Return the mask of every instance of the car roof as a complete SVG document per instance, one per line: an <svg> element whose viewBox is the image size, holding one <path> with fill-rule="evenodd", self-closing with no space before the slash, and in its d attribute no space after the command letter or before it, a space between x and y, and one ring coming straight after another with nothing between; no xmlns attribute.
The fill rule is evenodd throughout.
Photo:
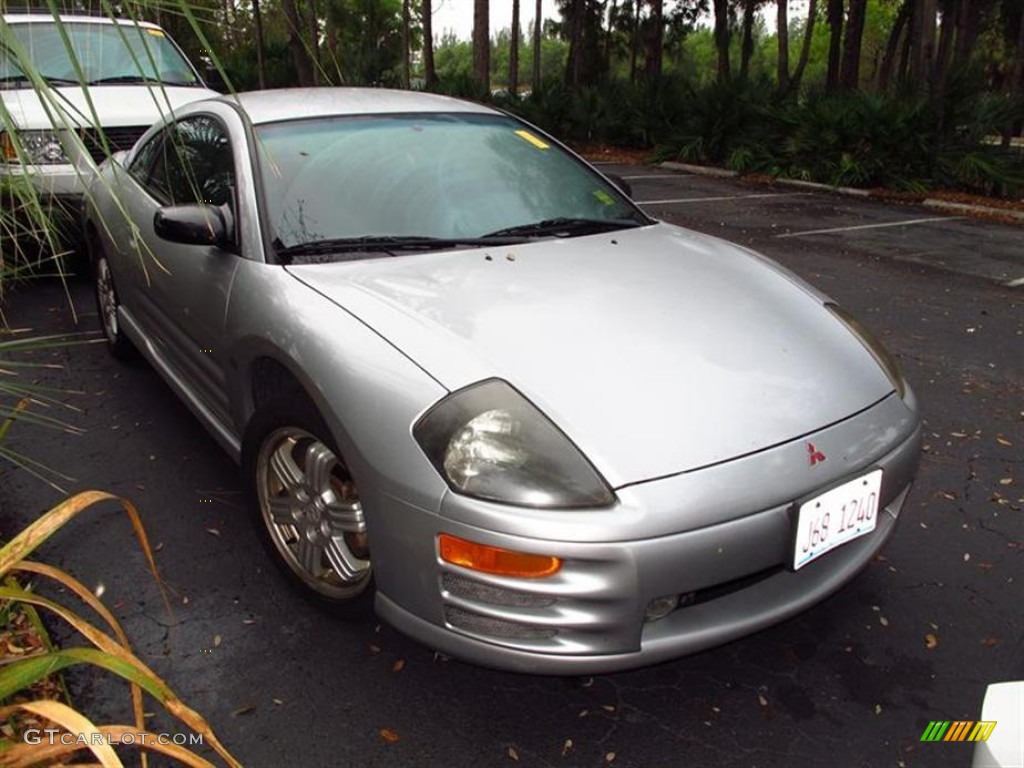
<svg viewBox="0 0 1024 768"><path fill-rule="evenodd" d="M66 14L61 13L60 18L61 23L79 23L136 25L147 28L160 29L158 25L147 21L119 18L113 18L102 15L95 16ZM54 15L43 13L16 13L7 12L2 15L6 24L33 23L55 23Z"/></svg>
<svg viewBox="0 0 1024 768"><path fill-rule="evenodd" d="M377 88L326 87L282 89L246 92L220 97L224 100L238 103L246 113L253 124L259 124L306 118L346 115L455 112L467 113L498 114L495 110L482 105L453 98L424 92Z"/></svg>

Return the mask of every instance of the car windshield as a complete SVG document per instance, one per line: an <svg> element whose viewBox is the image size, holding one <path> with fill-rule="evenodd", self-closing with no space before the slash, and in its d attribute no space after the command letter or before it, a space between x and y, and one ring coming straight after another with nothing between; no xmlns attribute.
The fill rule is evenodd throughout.
<svg viewBox="0 0 1024 768"><path fill-rule="evenodd" d="M305 244L342 247L353 240L355 249L377 237L381 248L389 251L396 238L436 239L440 245L491 237L504 242L539 237L571 237L650 223L616 188L589 168L518 121L502 115L436 114L337 117L269 124L257 128L260 165L266 202L278 253L300 251ZM412 245L429 249L417 239Z"/></svg>
<svg viewBox="0 0 1024 768"><path fill-rule="evenodd" d="M199 81L194 71L177 48L162 30L127 23L116 24L66 21L61 24L71 46L62 39L61 29L56 22L13 22L7 26L25 48L35 70L54 84L80 83L76 64L80 67L88 84L117 83L127 84L151 81L157 81L170 85L198 85ZM16 83L24 76L12 53L0 50L0 85Z"/></svg>

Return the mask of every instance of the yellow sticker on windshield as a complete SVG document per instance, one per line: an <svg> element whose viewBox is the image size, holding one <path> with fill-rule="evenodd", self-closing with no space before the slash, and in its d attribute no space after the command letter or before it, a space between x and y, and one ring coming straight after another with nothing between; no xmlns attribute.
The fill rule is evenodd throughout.
<svg viewBox="0 0 1024 768"><path fill-rule="evenodd" d="M549 145L528 131L520 129L514 132L521 138L538 148L538 149L545 150L549 149Z"/></svg>
<svg viewBox="0 0 1024 768"><path fill-rule="evenodd" d="M595 189L593 192L594 197L600 202L605 205L611 205L615 203L615 200L605 191L601 189Z"/></svg>
<svg viewBox="0 0 1024 768"><path fill-rule="evenodd" d="M146 32L151 35L160 37L164 37L165 33L159 29L146 28Z"/></svg>

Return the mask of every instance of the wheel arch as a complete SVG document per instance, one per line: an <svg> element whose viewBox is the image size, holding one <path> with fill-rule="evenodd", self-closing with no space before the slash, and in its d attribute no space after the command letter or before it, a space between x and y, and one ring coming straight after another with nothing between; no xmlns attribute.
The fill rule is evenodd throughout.
<svg viewBox="0 0 1024 768"><path fill-rule="evenodd" d="M246 363L244 368L242 392L240 434L244 439L253 418L262 405L280 396L292 396L306 400L314 407L326 424L337 449L342 453L342 459L348 464L354 460L358 468L363 459L344 424L343 417L336 408L331 407L329 396L321 390L309 376L304 375L302 367L278 349L260 349Z"/></svg>

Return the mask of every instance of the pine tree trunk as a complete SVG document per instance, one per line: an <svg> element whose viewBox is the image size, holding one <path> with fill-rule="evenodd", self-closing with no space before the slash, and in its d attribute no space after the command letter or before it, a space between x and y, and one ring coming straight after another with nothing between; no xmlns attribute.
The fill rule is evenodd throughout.
<svg viewBox="0 0 1024 768"><path fill-rule="evenodd" d="M929 80L932 98L935 103L941 105L944 98L949 72L955 33L955 21L959 16L959 0L946 0L942 5L938 47Z"/></svg>
<svg viewBox="0 0 1024 768"><path fill-rule="evenodd" d="M489 93L490 89L490 49L489 26L489 13L488 0L474 0L474 23L472 40L473 54L473 71L476 82Z"/></svg>
<svg viewBox="0 0 1024 768"><path fill-rule="evenodd" d="M609 71L611 71L611 66L612 58L614 54L613 50L614 28L614 20L616 16L617 4L617 0L611 0L610 10L608 16L608 26L605 38L604 53L604 59Z"/></svg>
<svg viewBox="0 0 1024 768"><path fill-rule="evenodd" d="M264 57L264 49L265 45L261 11L260 6L260 0L252 0L257 66L258 89L262 90L266 88L266 67Z"/></svg>
<svg viewBox="0 0 1024 768"><path fill-rule="evenodd" d="M840 76L840 87L846 90L857 90L859 86L861 52L867 0L849 0L849 12L846 27Z"/></svg>
<svg viewBox="0 0 1024 768"><path fill-rule="evenodd" d="M840 73L842 33L844 10L843 0L828 0L827 11L827 19L830 30L830 35L827 72L826 79L826 91L833 92L838 89L840 81Z"/></svg>
<svg viewBox="0 0 1024 768"><path fill-rule="evenodd" d="M654 78L661 75L662 67L664 43L663 0L650 0L651 8L650 34L649 43L645 65L645 72L648 77Z"/></svg>
<svg viewBox="0 0 1024 768"><path fill-rule="evenodd" d="M778 46L777 79L780 92L786 92L789 88L789 50L788 27L788 0L778 0L777 7L777 32Z"/></svg>
<svg viewBox="0 0 1024 768"><path fill-rule="evenodd" d="M1018 101L1024 99L1024 12L1022 10L1017 32L1015 61L1008 85L1009 95ZM1018 121L1008 124L1003 131L1001 144L1005 148L1010 148L1013 136L1022 133L1022 121Z"/></svg>
<svg viewBox="0 0 1024 768"><path fill-rule="evenodd" d="M883 91L889 88L892 78L893 67L901 38L906 28L910 13L911 0L904 0L898 12L889 35L880 68L877 84L878 89Z"/></svg>
<svg viewBox="0 0 1024 768"><path fill-rule="evenodd" d="M578 86L581 80L583 51L583 17L585 0L571 0L569 7L569 41L568 58L565 76L566 84L572 87Z"/></svg>
<svg viewBox="0 0 1024 768"><path fill-rule="evenodd" d="M935 42L935 32L936 4L935 0L917 0L914 17L913 16L909 69L909 79L915 83L925 83L929 77L934 56Z"/></svg>
<svg viewBox="0 0 1024 768"><path fill-rule="evenodd" d="M295 0L281 0L282 10L286 20L288 40L288 45L299 86L308 87L315 85L312 62L306 47L301 31L300 22Z"/></svg>
<svg viewBox="0 0 1024 768"><path fill-rule="evenodd" d="M636 81L638 54L640 42L639 37L641 5L642 0L634 0L634 6L630 54L630 79L631 83Z"/></svg>
<svg viewBox="0 0 1024 768"><path fill-rule="evenodd" d="M728 0L713 0L715 25L714 30L714 36L717 52L717 79L719 83L725 83L731 81L731 70L729 56L730 33L729 29Z"/></svg>
<svg viewBox="0 0 1024 768"><path fill-rule="evenodd" d="M519 85L519 63L520 29L519 21L520 13L520 4L519 0L513 0L512 11L512 22L510 46L509 61L509 77L508 90L513 95L518 95Z"/></svg>
<svg viewBox="0 0 1024 768"><path fill-rule="evenodd" d="M422 0L421 10L423 31L423 60L425 85L428 90L437 85L438 79L435 66L432 27L432 9L431 0Z"/></svg>
<svg viewBox="0 0 1024 768"><path fill-rule="evenodd" d="M316 0L309 0L308 15L307 23L309 38L309 45L307 49L311 64L313 84L318 85L320 81L320 56L318 16Z"/></svg>
<svg viewBox="0 0 1024 768"><path fill-rule="evenodd" d="M794 92L798 90L805 70L809 60L810 53L817 10L817 0L809 0L808 12L800 56L797 66L788 84L788 90Z"/></svg>
<svg viewBox="0 0 1024 768"><path fill-rule="evenodd" d="M406 89L410 88L411 76L410 49L410 0L402 0L401 24L402 64L401 69L402 87Z"/></svg>
<svg viewBox="0 0 1024 768"><path fill-rule="evenodd" d="M742 38L741 36L741 57L739 73L739 78L742 80L747 78L749 70L749 64L753 49L753 29L755 13L755 0L744 0L743 5Z"/></svg>
<svg viewBox="0 0 1024 768"><path fill-rule="evenodd" d="M536 0L534 29L533 40L533 69L532 86L534 95L538 95L542 87L541 58L542 36L542 0Z"/></svg>
<svg viewBox="0 0 1024 768"><path fill-rule="evenodd" d="M906 0L910 9L907 21L906 30L900 50L900 55L897 73L898 81L902 83L906 82L910 75L910 69L911 53L913 41L913 32L915 24L915 17L920 14L920 9L914 0Z"/></svg>

